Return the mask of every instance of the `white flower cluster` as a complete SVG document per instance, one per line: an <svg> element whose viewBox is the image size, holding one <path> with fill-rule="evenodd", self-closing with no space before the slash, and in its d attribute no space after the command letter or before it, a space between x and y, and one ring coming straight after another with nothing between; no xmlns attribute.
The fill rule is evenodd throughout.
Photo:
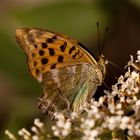
<svg viewBox="0 0 140 140"><path fill-rule="evenodd" d="M85 140L97 140L97 139L102 137L106 131L104 130L109 130L107 131L111 132L119 130L123 130L121 131L127 130L126 135L130 137L140 138L140 123L139 119L140 109L140 72L138 69L139 65L140 67L140 52L139 50L138 53L137 60L134 62L131 55L131 62L129 62L128 66L128 70L125 74L120 76L117 83L116 84L112 86L112 90L110 91L105 91L105 95L101 97L100 97L98 101L96 101L92 99L90 103L89 104L85 104L84 109L85 111L86 109L86 117L84 116L82 117L80 116L75 120L80 123L72 128L78 133L79 131L82 135L82 139ZM56 126L53 126L54 135L56 135L55 133L57 132L57 136L64 136L62 134L65 124L68 121L63 117L65 116L59 114L61 117L58 118L58 122L56 122ZM131 65L134 69L133 71L129 70ZM112 140L117 140L117 138L112 136ZM70 124L68 130L72 130L71 126ZM67 129L66 128L67 133L64 134L68 134L72 131L67 131ZM59 122L61 122L61 127L58 126ZM136 70L133 65L136 65ZM139 64L138 66L134 63ZM71 121L69 119L68 122L70 122Z"/></svg>
<svg viewBox="0 0 140 140"><path fill-rule="evenodd" d="M24 140L41 140L42 138L42 140L46 138L41 134L45 133L44 124L45 123L40 122L40 120L39 119L35 119L34 122L34 126L31 127L31 131L33 132L29 132L27 129L23 128L22 129L18 131L18 134L20 138L17 138L13 135L15 134L13 134L8 130L5 131L5 134L9 136L9 139L13 140L17 140L21 138ZM32 134L33 133L35 134Z"/></svg>
<svg viewBox="0 0 140 140"><path fill-rule="evenodd" d="M53 133L53 137L54 136L61 140L67 139L71 134L71 140L74 133L77 140L100 140L98 139L106 140L106 139L110 140L131 139L140 139L140 50L137 53L137 60L134 61L134 59L131 55L131 60L129 61L127 66L128 70L125 74L120 76L117 83L113 85L111 91L108 90L104 91L105 95L100 97L97 101L92 99L90 103L85 103L83 109L86 111L80 115L78 112L72 112L70 118L65 118L63 114L55 113L56 124L52 126ZM24 128L17 133L25 140L47 140L46 134L47 135L44 131L44 124L37 119L34 121L34 125L31 129L34 134L34 136ZM16 137L7 130L6 129L6 133L11 140L17 140Z"/></svg>
<svg viewBox="0 0 140 140"><path fill-rule="evenodd" d="M55 119L59 120L57 122L56 120L56 125L51 127L53 128L52 129L54 133L54 136L57 136L61 138L66 137L71 131L71 120L70 119L66 119L61 113L55 113Z"/></svg>
<svg viewBox="0 0 140 140"><path fill-rule="evenodd" d="M85 109L87 113L87 117L82 117L81 119L80 126L80 130L83 134L82 140L83 139L84 140L97 140L95 139L99 136L98 135L102 133L102 128L100 127L96 127L97 124L100 124L100 120L102 119L103 113L99 111L99 108L98 108L102 103L102 102L104 99L102 98L101 97L100 102L94 101L92 98L90 105L86 105L85 108Z"/></svg>

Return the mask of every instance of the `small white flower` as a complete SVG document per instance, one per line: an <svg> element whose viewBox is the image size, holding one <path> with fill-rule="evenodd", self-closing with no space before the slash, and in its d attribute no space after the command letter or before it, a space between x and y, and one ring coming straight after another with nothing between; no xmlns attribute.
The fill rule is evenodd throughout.
<svg viewBox="0 0 140 140"><path fill-rule="evenodd" d="M135 125L135 129L140 129L140 123L136 123Z"/></svg>
<svg viewBox="0 0 140 140"><path fill-rule="evenodd" d="M109 111L113 114L115 113L115 106L113 104L109 103L108 106Z"/></svg>
<svg viewBox="0 0 140 140"><path fill-rule="evenodd" d="M121 118L120 128L123 130L126 129L130 120L130 118L126 116L125 116Z"/></svg>
<svg viewBox="0 0 140 140"><path fill-rule="evenodd" d="M17 140L15 136L8 130L6 130L5 133L11 140Z"/></svg>
<svg viewBox="0 0 140 140"><path fill-rule="evenodd" d="M56 126L53 125L52 128L52 130L56 130Z"/></svg>
<svg viewBox="0 0 140 140"><path fill-rule="evenodd" d="M97 120L101 118L102 117L100 113L96 113L98 114L95 114L95 119L97 119Z"/></svg>
<svg viewBox="0 0 140 140"><path fill-rule="evenodd" d="M63 137L66 137L69 133L70 132L66 129L63 129L61 132Z"/></svg>
<svg viewBox="0 0 140 140"><path fill-rule="evenodd" d="M90 129L87 129L83 130L83 132L86 136L90 135Z"/></svg>
<svg viewBox="0 0 140 140"><path fill-rule="evenodd" d="M95 129L89 130L91 129L88 129L84 130L84 137L83 135L82 140L96 140L96 138L99 134L99 131Z"/></svg>
<svg viewBox="0 0 140 140"><path fill-rule="evenodd" d="M62 120L58 120L56 123L57 126L59 127L63 127L64 125L64 121Z"/></svg>
<svg viewBox="0 0 140 140"><path fill-rule="evenodd" d="M133 136L133 134L132 130L128 130L128 134L129 136Z"/></svg>
<svg viewBox="0 0 140 140"><path fill-rule="evenodd" d="M24 135L23 131L21 130L19 130L18 133L19 137L20 136Z"/></svg>
<svg viewBox="0 0 140 140"><path fill-rule="evenodd" d="M32 140L40 140L40 139L37 135L33 135L35 136L32 136Z"/></svg>
<svg viewBox="0 0 140 140"><path fill-rule="evenodd" d="M120 102L123 103L125 102L125 97L123 96L120 97Z"/></svg>
<svg viewBox="0 0 140 140"><path fill-rule="evenodd" d="M71 128L71 122L70 121L66 121L65 126L64 124L64 129L68 129L67 130Z"/></svg>
<svg viewBox="0 0 140 140"><path fill-rule="evenodd" d="M93 130L95 129L92 130L90 135L93 137L97 137L99 133L98 130Z"/></svg>
<svg viewBox="0 0 140 140"><path fill-rule="evenodd" d="M131 98L127 97L126 102L129 104L133 103L133 100Z"/></svg>
<svg viewBox="0 0 140 140"><path fill-rule="evenodd" d="M135 96L133 96L133 101L136 102L137 101L137 97Z"/></svg>
<svg viewBox="0 0 140 140"><path fill-rule="evenodd" d="M123 110L120 110L116 111L116 114L119 115L123 115L124 113L124 111Z"/></svg>
<svg viewBox="0 0 140 140"><path fill-rule="evenodd" d="M134 62L134 58L131 54L130 56L130 60L133 62Z"/></svg>
<svg viewBox="0 0 140 140"><path fill-rule="evenodd" d="M26 135L23 136L25 140L29 140L30 138L30 136Z"/></svg>
<svg viewBox="0 0 140 140"><path fill-rule="evenodd" d="M108 123L108 128L111 130L115 130L113 129L117 128L120 123L121 119L121 116L113 116L109 117L107 121Z"/></svg>
<svg viewBox="0 0 140 140"><path fill-rule="evenodd" d="M137 55L140 55L140 50L138 50L137 53Z"/></svg>
<svg viewBox="0 0 140 140"><path fill-rule="evenodd" d="M98 113L98 109L95 105L92 111L93 115L94 114Z"/></svg>
<svg viewBox="0 0 140 140"><path fill-rule="evenodd" d="M87 119L87 121L86 119L84 123L85 125L85 126L90 128L94 127L95 123L96 122L92 119Z"/></svg>
<svg viewBox="0 0 140 140"><path fill-rule="evenodd" d="M66 119L63 114L59 113L56 114L57 119L56 124L55 126L52 126L53 133L55 136L62 137L66 137L71 131L71 124L70 119Z"/></svg>
<svg viewBox="0 0 140 140"><path fill-rule="evenodd" d="M135 105L140 107L140 99L136 101Z"/></svg>
<svg viewBox="0 0 140 140"><path fill-rule="evenodd" d="M138 79L139 78L139 74L134 71L132 71L131 75L132 77L130 78L134 79ZM134 80L134 82L135 82L135 81Z"/></svg>
<svg viewBox="0 0 140 140"><path fill-rule="evenodd" d="M58 130L53 132L54 136L60 136L60 132Z"/></svg>
<svg viewBox="0 0 140 140"><path fill-rule="evenodd" d="M31 129L35 134L39 134L39 133L38 129L34 126L32 126Z"/></svg>
<svg viewBox="0 0 140 140"><path fill-rule="evenodd" d="M140 62L140 50L138 50L137 53L137 58L136 62Z"/></svg>
<svg viewBox="0 0 140 140"><path fill-rule="evenodd" d="M103 96L99 98L99 103L101 106L104 102L106 98L106 96Z"/></svg>
<svg viewBox="0 0 140 140"><path fill-rule="evenodd" d="M78 117L78 113L76 112L72 112L71 114L71 118L72 120L77 118Z"/></svg>
<svg viewBox="0 0 140 140"><path fill-rule="evenodd" d="M135 135L139 137L140 135L140 129L136 129L135 131Z"/></svg>
<svg viewBox="0 0 140 140"><path fill-rule="evenodd" d="M44 125L40 120L41 119L36 118L34 121L34 126L35 124L38 128L42 129Z"/></svg>
<svg viewBox="0 0 140 140"><path fill-rule="evenodd" d="M31 136L31 133L24 128L22 128L22 129L18 131L18 134L21 136Z"/></svg>
<svg viewBox="0 0 140 140"><path fill-rule="evenodd" d="M119 103L116 105L116 109L122 109L122 105L123 104Z"/></svg>

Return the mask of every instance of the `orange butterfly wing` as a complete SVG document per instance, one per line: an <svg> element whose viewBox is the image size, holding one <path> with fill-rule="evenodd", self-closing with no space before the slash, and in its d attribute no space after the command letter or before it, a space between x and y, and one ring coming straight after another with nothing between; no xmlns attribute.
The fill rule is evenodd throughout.
<svg viewBox="0 0 140 140"><path fill-rule="evenodd" d="M17 40L20 45L24 50L26 54L27 55L29 68L32 75L32 76L40 81L40 75L52 69L59 68L72 64L80 62L87 62L92 64L97 65L97 63L95 59L86 51L81 47L81 43L77 42L70 38L65 35L63 35L56 33L51 32L46 30L38 29L21 28L16 30L16 34Z"/></svg>

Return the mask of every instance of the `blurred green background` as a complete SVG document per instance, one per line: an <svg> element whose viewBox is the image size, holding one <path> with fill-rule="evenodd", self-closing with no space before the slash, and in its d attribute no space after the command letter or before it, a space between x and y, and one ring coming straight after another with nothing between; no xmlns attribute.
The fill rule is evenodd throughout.
<svg viewBox="0 0 140 140"><path fill-rule="evenodd" d="M33 119L37 117L44 119L46 118L38 109L36 104L36 100L42 93L41 88L38 82L32 78L32 77L29 73L26 62L26 57L16 42L15 35L15 29L22 27L35 27L47 29L52 31L66 34L81 42L86 46L96 55L98 51L98 45L97 29L96 22L98 21L100 25L101 40L103 40L106 27L110 28L109 29L105 45L103 52L107 59L116 64L122 69L126 64L129 59L129 55L132 54L134 55L138 49L140 49L140 0L26 0L22 1L16 0L1 0L0 3L0 73L0 139L7 139L7 136L4 136L4 130L8 129L15 133L22 127L30 128L33 123ZM108 86L115 82L115 77L118 77L122 72L113 66L109 66L108 71L106 82Z"/></svg>

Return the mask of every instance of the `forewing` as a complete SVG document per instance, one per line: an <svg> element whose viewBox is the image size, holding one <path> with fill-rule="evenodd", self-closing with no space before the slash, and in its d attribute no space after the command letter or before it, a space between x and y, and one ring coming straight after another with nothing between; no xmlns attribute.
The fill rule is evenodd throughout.
<svg viewBox="0 0 140 140"><path fill-rule="evenodd" d="M70 38L65 35L63 35L45 30L39 29L22 28L16 30L16 34L17 40L20 45L24 50L27 56L28 60L29 69L33 77L39 80L40 82L40 75L41 75L53 69L56 69L61 68L65 66L79 62L87 62L93 64L98 64L95 60L87 51L82 48L82 44Z"/></svg>

